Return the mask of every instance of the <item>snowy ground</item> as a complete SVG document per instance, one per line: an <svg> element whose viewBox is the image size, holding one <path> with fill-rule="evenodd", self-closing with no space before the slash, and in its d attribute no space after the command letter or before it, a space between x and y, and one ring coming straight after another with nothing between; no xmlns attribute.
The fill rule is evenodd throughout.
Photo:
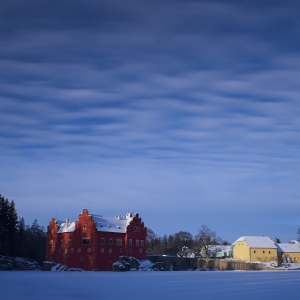
<svg viewBox="0 0 300 300"><path fill-rule="evenodd" d="M138 271L124 272L54 272L32 271L0 271L0 294L2 300L11 299L51 300L89 299L125 299L131 298L144 300L153 299L236 299L292 299L298 299L300 291L300 271L210 271L202 272L198 271L172 272L144 272Z"/></svg>

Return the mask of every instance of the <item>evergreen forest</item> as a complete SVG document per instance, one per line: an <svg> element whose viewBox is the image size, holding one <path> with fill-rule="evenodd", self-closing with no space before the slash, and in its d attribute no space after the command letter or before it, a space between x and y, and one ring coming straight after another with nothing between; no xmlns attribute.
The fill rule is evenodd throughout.
<svg viewBox="0 0 300 300"><path fill-rule="evenodd" d="M9 256L17 256L36 260L40 265L45 260L46 248L46 235L44 227L40 226L37 220L35 219L31 226L25 224L25 220L17 214L14 201L10 201L0 194L0 255Z"/></svg>

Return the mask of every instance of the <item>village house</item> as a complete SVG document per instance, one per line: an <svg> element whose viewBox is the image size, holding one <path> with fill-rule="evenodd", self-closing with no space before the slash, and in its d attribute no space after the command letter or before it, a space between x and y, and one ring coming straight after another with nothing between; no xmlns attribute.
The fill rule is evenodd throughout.
<svg viewBox="0 0 300 300"><path fill-rule="evenodd" d="M273 260L277 260L278 255L277 254L277 248L275 244L269 237L261 236L242 236L233 243L233 258L242 260L253 261L269 262Z"/></svg>
<svg viewBox="0 0 300 300"><path fill-rule="evenodd" d="M281 261L289 262L294 263L300 263L300 246L299 242L295 242L293 243L280 243L276 244L277 248L278 256Z"/></svg>
<svg viewBox="0 0 300 300"><path fill-rule="evenodd" d="M52 218L47 228L47 243L46 260L66 265L70 268L80 268L86 270L112 270L112 264L116 261L123 255L134 257L138 259L146 259L146 227L137 213L133 216L130 212L123 217L119 215L112 217L108 217L100 215L90 214L86 208L80 214L77 221L71 223L67 218L64 223Z"/></svg>

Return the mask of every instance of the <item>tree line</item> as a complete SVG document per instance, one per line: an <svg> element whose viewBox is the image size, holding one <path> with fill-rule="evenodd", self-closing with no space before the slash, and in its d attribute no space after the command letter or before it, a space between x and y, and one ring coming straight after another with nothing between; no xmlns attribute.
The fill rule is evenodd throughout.
<svg viewBox="0 0 300 300"><path fill-rule="evenodd" d="M196 256L200 256L209 257L211 248L216 245L229 245L228 241L224 240L220 237L215 232L210 229L205 225L202 225L198 232L194 237L190 232L180 231L174 234L167 236L166 234L162 236L158 236L149 228L147 228L147 255L168 255L184 257Z"/></svg>
<svg viewBox="0 0 300 300"><path fill-rule="evenodd" d="M37 223L39 222L35 219L31 226L25 224L24 218L18 216L14 201L10 201L0 194L0 255L9 256L18 256L32 259L37 261L41 264L45 260L46 246L46 234L44 228Z"/></svg>

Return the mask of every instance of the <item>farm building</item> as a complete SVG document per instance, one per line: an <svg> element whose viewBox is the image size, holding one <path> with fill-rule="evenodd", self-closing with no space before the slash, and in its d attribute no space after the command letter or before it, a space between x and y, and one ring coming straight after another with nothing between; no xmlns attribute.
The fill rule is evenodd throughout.
<svg viewBox="0 0 300 300"><path fill-rule="evenodd" d="M275 244L269 237L259 236L243 236L236 240L233 244L233 258L238 259L250 261L256 261L269 262L277 259L277 248Z"/></svg>
<svg viewBox="0 0 300 300"><path fill-rule="evenodd" d="M52 261L66 265L70 268L80 268L86 270L112 270L112 264L117 261L121 255L131 256L140 259L146 259L146 228L138 214L133 215L128 212L125 217L118 215L114 217L107 217L100 215L89 214L88 210L84 209L80 214L77 221L71 223L67 218L65 222L60 222L53 218L50 222L47 229L47 245L46 260Z"/></svg>
<svg viewBox="0 0 300 300"><path fill-rule="evenodd" d="M280 243L276 244L279 258L284 261L285 260L289 262L296 263L300 263L300 244L298 243Z"/></svg>

